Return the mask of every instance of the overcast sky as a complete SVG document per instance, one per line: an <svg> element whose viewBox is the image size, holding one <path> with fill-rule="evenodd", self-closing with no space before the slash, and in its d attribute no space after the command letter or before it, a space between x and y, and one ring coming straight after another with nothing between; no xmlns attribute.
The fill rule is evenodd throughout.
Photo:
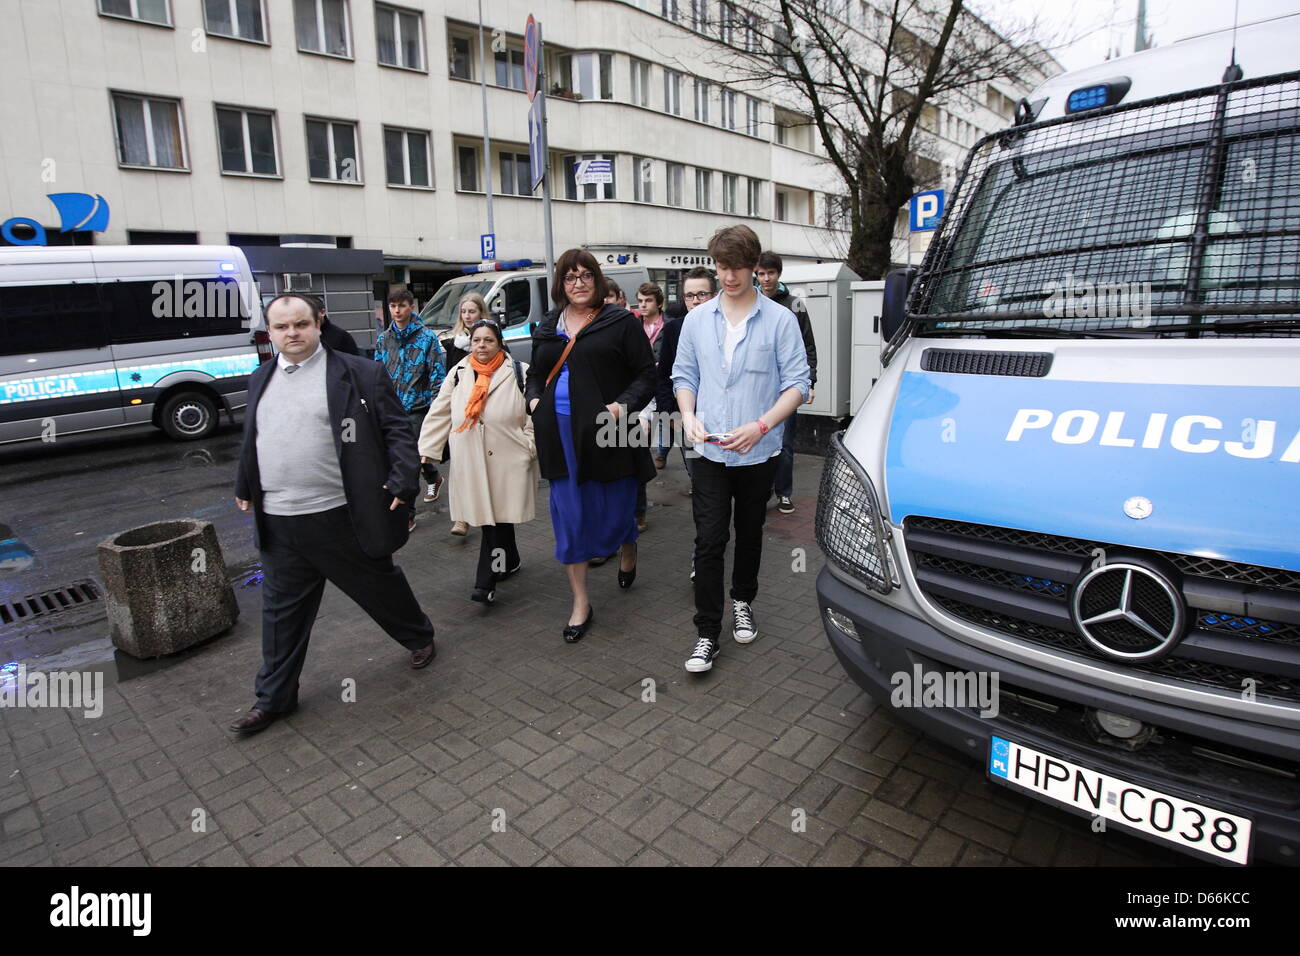
<svg viewBox="0 0 1300 956"><path fill-rule="evenodd" d="M1123 54L1134 50L1134 28L1139 0L973 0L971 6L994 25L1037 20L1040 26L1070 43L1052 52L1066 69L1077 69L1104 61L1108 48L1119 48ZM1147 0L1148 32L1154 35L1154 46L1164 46L1182 38L1233 26L1234 0ZM1235 0L1240 23L1247 23L1300 11L1300 0Z"/></svg>

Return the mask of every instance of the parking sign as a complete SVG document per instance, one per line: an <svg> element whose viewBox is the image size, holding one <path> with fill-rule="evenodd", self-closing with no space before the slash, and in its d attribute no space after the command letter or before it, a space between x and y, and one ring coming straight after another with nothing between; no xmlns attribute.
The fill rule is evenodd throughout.
<svg viewBox="0 0 1300 956"><path fill-rule="evenodd" d="M911 232L933 231L937 228L939 220L943 212L945 195L942 189L914 194L909 203L909 223Z"/></svg>
<svg viewBox="0 0 1300 956"><path fill-rule="evenodd" d="M496 259L495 248L495 234L482 234L480 238L482 260L487 261Z"/></svg>

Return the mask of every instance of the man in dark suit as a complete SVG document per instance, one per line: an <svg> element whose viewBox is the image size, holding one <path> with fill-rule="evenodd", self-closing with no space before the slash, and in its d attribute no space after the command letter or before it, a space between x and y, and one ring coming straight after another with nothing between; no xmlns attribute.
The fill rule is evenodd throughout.
<svg viewBox="0 0 1300 956"><path fill-rule="evenodd" d="M386 633L410 651L412 667L422 668L432 661L434 629L391 556L407 541L407 505L417 492L419 461L413 430L381 364L322 347L319 318L309 298L287 293L271 301L265 310L269 333L279 355L250 376L243 440L236 479L236 504L242 511L252 510L263 567L263 663L255 682L257 704L230 727L241 733L257 732L296 708L299 680L311 631L327 579L363 608Z"/></svg>

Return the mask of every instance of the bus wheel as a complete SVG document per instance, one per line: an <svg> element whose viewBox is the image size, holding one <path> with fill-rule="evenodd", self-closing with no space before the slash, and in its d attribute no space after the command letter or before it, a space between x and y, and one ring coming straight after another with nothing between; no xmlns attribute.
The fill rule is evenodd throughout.
<svg viewBox="0 0 1300 956"><path fill-rule="evenodd" d="M216 429L218 422L218 411L214 402L206 395L196 392L182 392L169 397L160 410L160 424L164 432L172 439L186 441L204 438Z"/></svg>

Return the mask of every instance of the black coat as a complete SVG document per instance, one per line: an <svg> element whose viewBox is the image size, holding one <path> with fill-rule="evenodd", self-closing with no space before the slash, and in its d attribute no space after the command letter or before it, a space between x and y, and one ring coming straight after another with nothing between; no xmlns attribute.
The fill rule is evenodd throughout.
<svg viewBox="0 0 1300 956"><path fill-rule="evenodd" d="M360 356L360 351L352 334L346 330L333 323L327 317L322 320L321 331L321 340L327 348L337 351Z"/></svg>
<svg viewBox="0 0 1300 956"><path fill-rule="evenodd" d="M373 559L390 555L405 545L408 535L408 508L389 510L393 496L410 503L418 492L419 458L413 429L382 363L326 349L326 384L328 409L351 520L362 550ZM275 359L264 363L250 375L242 444L236 478L236 496L252 502L255 516L255 543L261 548L262 500L256 444L258 403L262 390L278 364ZM345 420L352 425L351 440L343 441Z"/></svg>
<svg viewBox="0 0 1300 956"><path fill-rule="evenodd" d="M795 314L798 326L805 348L806 354L810 369L810 384L815 386L817 379L817 353L815 339L805 304L799 297L793 295L784 285L779 285L777 295L773 296L773 300L789 309Z"/></svg>
<svg viewBox="0 0 1300 956"><path fill-rule="evenodd" d="M660 334L661 351L657 373L656 411L672 413L678 411L672 376L680 335L684 322L684 315L667 321Z"/></svg>
<svg viewBox="0 0 1300 956"><path fill-rule="evenodd" d="M655 396L656 368L653 351L639 321L625 307L609 304L579 333L568 358L571 423L578 468L577 481L610 481L631 476L644 483L657 474L647 446L632 447L630 442L603 448L596 443L606 405L616 402L627 407L624 433L630 435L637 427L634 416ZM554 396L558 375L547 385L546 380L568 343L556 333L559 309L548 313L533 335L532 357L526 387L526 400L541 399L532 415L541 475L548 479L569 477L555 415Z"/></svg>

